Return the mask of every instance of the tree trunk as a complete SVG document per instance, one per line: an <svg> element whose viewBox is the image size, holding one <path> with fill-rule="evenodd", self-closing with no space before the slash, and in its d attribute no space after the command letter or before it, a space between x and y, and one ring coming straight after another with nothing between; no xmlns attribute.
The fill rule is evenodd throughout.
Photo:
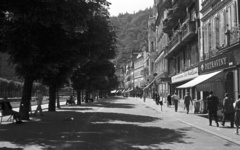
<svg viewBox="0 0 240 150"><path fill-rule="evenodd" d="M60 108L60 103L59 90L57 92L57 108L60 109L61 107Z"/></svg>
<svg viewBox="0 0 240 150"><path fill-rule="evenodd" d="M22 121L23 120L29 120L29 110L31 109L28 109L32 106L30 106L31 96L33 81L34 81L33 79L29 77L25 77L24 82L23 90L22 95L20 106L20 112Z"/></svg>
<svg viewBox="0 0 240 150"><path fill-rule="evenodd" d="M81 101L84 102L84 95L85 91L83 89L81 92Z"/></svg>
<svg viewBox="0 0 240 150"><path fill-rule="evenodd" d="M49 86L49 102L48 111L52 111L52 112L56 111L55 102L56 104L56 94L57 88L54 86Z"/></svg>
<svg viewBox="0 0 240 150"><path fill-rule="evenodd" d="M77 105L81 105L81 97L80 99L81 95L81 91L79 89L77 92Z"/></svg>
<svg viewBox="0 0 240 150"><path fill-rule="evenodd" d="M85 95L86 93L85 98L85 103L88 103L89 97L89 91L87 89L86 91Z"/></svg>

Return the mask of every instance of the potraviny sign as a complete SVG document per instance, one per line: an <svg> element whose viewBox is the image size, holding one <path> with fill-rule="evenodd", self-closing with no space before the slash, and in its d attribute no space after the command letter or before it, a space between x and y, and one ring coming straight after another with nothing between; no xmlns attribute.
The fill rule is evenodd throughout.
<svg viewBox="0 0 240 150"><path fill-rule="evenodd" d="M222 55L218 57L215 57L206 61L205 61L200 65L199 66L199 74L202 74L207 72L211 72L217 70L221 70L222 68L222 70L231 66L235 65L235 61L234 59L230 59L228 58L232 56L231 54L224 54L226 55Z"/></svg>

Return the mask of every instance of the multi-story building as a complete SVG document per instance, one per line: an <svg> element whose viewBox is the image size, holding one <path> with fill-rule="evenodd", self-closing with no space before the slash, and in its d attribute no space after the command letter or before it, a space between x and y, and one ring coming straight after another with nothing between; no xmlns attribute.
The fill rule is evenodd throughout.
<svg viewBox="0 0 240 150"><path fill-rule="evenodd" d="M168 6L166 2L166 1L159 0L155 0L154 3L155 14L156 22L155 20L156 32L156 48L157 56L154 63L155 63L155 72L157 76L155 78L156 81L155 82L157 85L157 90L161 97L166 97L169 91L170 91L170 87L169 85L170 81L167 74L168 73L167 60L164 56L165 56L165 52L168 45L168 43L169 39L167 34L163 32L163 21L166 17L167 10Z"/></svg>
<svg viewBox="0 0 240 150"><path fill-rule="evenodd" d="M139 88L145 87L144 86L144 81L143 70L144 66L143 65L143 61L144 61L142 52L140 52L140 54L139 52L134 60L134 88L138 87Z"/></svg>
<svg viewBox="0 0 240 150"><path fill-rule="evenodd" d="M197 99L197 93L196 89L191 87L183 88L178 87L191 80L198 76L199 51L198 50L198 36L199 18L198 20L199 6L198 1L186 0L183 1L179 0L172 0L168 2L167 17L163 21L163 31L168 34L169 38L168 46L166 50L165 57L168 61L168 74L171 79L171 93L177 92L180 98L183 98L186 92L189 92L193 99Z"/></svg>
<svg viewBox="0 0 240 150"><path fill-rule="evenodd" d="M151 89L151 85L157 84L157 90L160 94L166 91L170 92L171 94L176 91L182 99L186 92L189 92L193 99L204 100L211 90L222 100L225 92L229 93L230 97L236 99L239 92L240 79L240 68L239 19L240 13L238 0L155 0L153 14L149 19L148 23L149 29L148 37L149 43L149 75L157 75L147 87ZM170 82L166 81L170 78ZM205 107L204 102L202 107Z"/></svg>
<svg viewBox="0 0 240 150"><path fill-rule="evenodd" d="M239 92L239 87L240 83L239 78L239 65L240 61L239 38L239 0L200 0L200 4L199 6L200 10L201 28L200 27L201 32L199 38L200 42L199 47L200 64L199 65L199 74L201 77L205 76L212 77L196 85L197 90L201 92L201 97L205 99L207 92L212 91L221 99L224 97L224 93L228 92L230 96L236 100Z"/></svg>
<svg viewBox="0 0 240 150"><path fill-rule="evenodd" d="M156 32L155 19L156 21L155 13L156 9L153 9L153 13L150 16L148 20L148 50L144 52L144 62L145 62L144 66L144 70L145 84L144 91L148 93L149 97L152 97L152 93L158 89L155 88L157 88L155 84L152 83L154 83L155 75L155 63L154 63L157 56L156 47Z"/></svg>
<svg viewBox="0 0 240 150"><path fill-rule="evenodd" d="M132 62L130 59L125 65L125 83L124 81L125 85L125 89L127 89L125 90L133 88L133 75L132 66Z"/></svg>
<svg viewBox="0 0 240 150"><path fill-rule="evenodd" d="M197 71L199 59L198 58L198 34L197 30L199 25L198 16L198 5L199 7L198 1L186 0L154 0L154 6L153 15L155 19L154 22L155 27L154 32L155 40L154 38L149 37L150 50L152 45L155 46L154 51L150 51L150 55L154 61L154 65L153 74L156 74L153 84L157 84L157 90L161 96L166 97L167 93L172 94L176 91L182 98L188 90L195 99L196 92L197 93L195 89L189 88L183 89L178 87L183 84L198 76L198 71ZM150 16L149 22L153 20ZM152 42L152 38L156 41ZM149 25L149 26L151 30L151 26Z"/></svg>

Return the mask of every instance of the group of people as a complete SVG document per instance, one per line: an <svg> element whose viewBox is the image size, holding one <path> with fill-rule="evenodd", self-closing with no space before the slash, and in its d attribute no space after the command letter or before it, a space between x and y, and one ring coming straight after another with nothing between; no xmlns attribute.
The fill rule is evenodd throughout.
<svg viewBox="0 0 240 150"><path fill-rule="evenodd" d="M167 105L169 108L172 104L172 102L175 107L175 112L179 111L178 110L178 103L180 103L180 98L177 94L177 92L175 92L171 97L170 93L167 97ZM189 93L187 92L185 96L184 97L184 104L188 115L189 111L189 110L190 102L191 102L193 106L193 104L192 99Z"/></svg>
<svg viewBox="0 0 240 150"><path fill-rule="evenodd" d="M235 134L239 134L240 116L240 95L238 95L238 100L234 101L233 99L229 98L229 94L225 92L225 96L222 103L222 109L223 117L221 125L224 126L227 119L229 119L231 128L234 128L234 124L235 122L236 130ZM212 126L212 122L213 118L214 118L217 127L219 127L218 118L218 113L217 115L219 103L218 97L214 95L212 91L211 91L207 97L206 99L207 107L208 112L209 126ZM176 92L172 95L169 94L167 97L167 107L169 107L173 104L175 107L175 112L179 111L178 110L178 103L180 103L180 98L177 94L177 92ZM189 111L190 104L194 105L193 102L192 98L189 93L190 92L186 92L186 94L184 97L184 109L186 109L186 112L188 115ZM156 91L153 96L156 103L158 106L160 103L161 107L163 104L161 100L160 102L160 97L158 93ZM143 94L144 101L145 103L146 96L147 98L146 94Z"/></svg>
<svg viewBox="0 0 240 150"><path fill-rule="evenodd" d="M4 97L2 104L1 102L2 115L6 116L7 115L12 115L14 120L15 120L16 124L20 124L22 123L21 116L19 112L13 110L10 102L8 98L9 97ZM42 115L43 117L42 106L41 108L43 97L43 95L41 91L37 91L36 97L38 98L36 98L37 102L37 107L34 114L36 116L39 111L41 117Z"/></svg>
<svg viewBox="0 0 240 150"><path fill-rule="evenodd" d="M226 119L228 119L230 120L230 124L231 128L234 128L234 123L235 121L236 130L235 134L239 134L240 116L240 95L238 95L238 101L237 99L234 103L234 100L230 98L228 93L225 93L225 96L223 100L222 109L223 117L221 126L225 126ZM210 92L209 96L207 98L208 111L209 119L209 125L212 126L212 121L213 117L214 117L216 124L217 128L219 125L218 120L218 116L217 114L219 101L217 97L218 96L213 95L213 92Z"/></svg>

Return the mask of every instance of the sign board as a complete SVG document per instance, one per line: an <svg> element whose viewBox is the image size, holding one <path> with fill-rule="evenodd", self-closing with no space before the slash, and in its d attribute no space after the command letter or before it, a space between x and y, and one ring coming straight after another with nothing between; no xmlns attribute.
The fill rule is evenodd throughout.
<svg viewBox="0 0 240 150"><path fill-rule="evenodd" d="M183 73L176 75L172 77L172 83L182 82L188 80L192 79L198 76L198 68L196 68L198 67L194 68Z"/></svg>

